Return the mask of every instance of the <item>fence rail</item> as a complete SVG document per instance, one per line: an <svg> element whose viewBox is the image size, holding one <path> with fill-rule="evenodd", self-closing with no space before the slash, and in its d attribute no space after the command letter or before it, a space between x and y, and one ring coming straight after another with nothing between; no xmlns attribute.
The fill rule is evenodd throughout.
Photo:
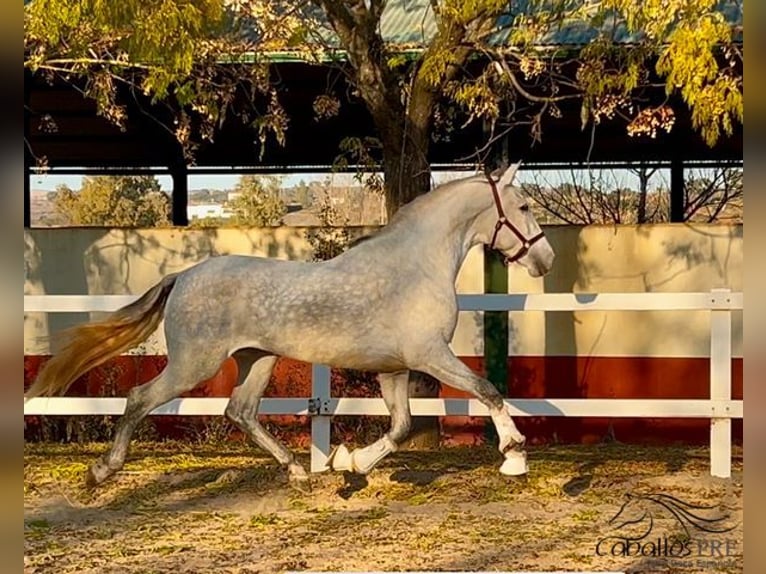
<svg viewBox="0 0 766 574"><path fill-rule="evenodd" d="M725 290L715 290L710 292L676 293L605 293L601 294L579 293L503 294L458 294L458 306L461 311L661 311L684 311L720 309L726 310L743 309L743 293ZM60 313L113 311L136 300L137 295L24 295L24 312L45 312Z"/></svg>
<svg viewBox="0 0 766 574"><path fill-rule="evenodd" d="M710 360L710 398L694 400L678 399L506 399L513 416L700 418L710 419L710 472L713 476L729 477L731 473L731 420L743 418L743 401L731 399L732 328L731 311L743 309L743 293L718 288L710 292L683 293L533 294L512 294L458 295L458 303L460 311L711 311ZM331 397L330 370L324 365L312 365L312 398L266 398L261 401L259 413L269 415L303 415L311 417L311 471L324 471L330 451L330 422L334 415L388 415L383 399ZM24 295L24 312L64 313L112 311L135 300L135 295ZM125 406L125 398L52 397L31 399L24 404L24 415L121 415ZM413 416L436 416L453 415L488 416L488 410L476 399L420 399L410 399ZM184 398L171 401L151 412L156 415L221 415L228 403L228 398Z"/></svg>

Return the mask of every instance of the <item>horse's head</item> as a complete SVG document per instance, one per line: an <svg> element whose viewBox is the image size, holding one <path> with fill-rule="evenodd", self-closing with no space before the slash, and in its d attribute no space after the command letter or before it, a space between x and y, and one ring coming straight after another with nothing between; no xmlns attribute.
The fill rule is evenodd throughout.
<svg viewBox="0 0 766 574"><path fill-rule="evenodd" d="M487 183L493 198L493 206L485 220L486 234L486 244L502 253L506 264L517 262L526 268L532 277L539 277L549 272L552 267L555 254L535 218L528 202L521 190L513 185L513 181L520 164L514 164L501 173L488 176Z"/></svg>

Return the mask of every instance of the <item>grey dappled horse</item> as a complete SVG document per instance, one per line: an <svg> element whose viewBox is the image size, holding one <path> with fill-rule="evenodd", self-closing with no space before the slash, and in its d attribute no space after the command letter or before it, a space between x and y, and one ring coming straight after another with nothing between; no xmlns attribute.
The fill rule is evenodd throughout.
<svg viewBox="0 0 766 574"><path fill-rule="evenodd" d="M517 261L535 278L550 271L555 255L519 190L511 185L519 164L492 176L476 175L441 185L401 208L383 230L333 259L320 262L287 261L248 256L223 256L212 258L163 279L133 303L113 313L106 321L75 327L70 343L47 363L26 397L65 391L79 375L138 344L158 328L163 316L168 360L166 368L153 380L129 391L125 413L118 423L111 451L89 468L88 481L95 486L123 468L133 430L152 410L214 376L227 356L235 357L240 377L224 413L254 441L286 467L291 481L307 481L308 475L292 453L257 421L258 406L278 356L336 367L380 372L381 393L392 418L389 432L373 444L350 452L342 445L331 455L330 468L367 473L408 436L411 418L408 395L408 370L422 371L453 387L471 393L487 407L499 436L499 450L506 455L507 474L526 473L524 437L516 428L500 394L490 382L471 371L449 348L458 318L455 280L469 249L481 243L501 251L507 264Z"/></svg>

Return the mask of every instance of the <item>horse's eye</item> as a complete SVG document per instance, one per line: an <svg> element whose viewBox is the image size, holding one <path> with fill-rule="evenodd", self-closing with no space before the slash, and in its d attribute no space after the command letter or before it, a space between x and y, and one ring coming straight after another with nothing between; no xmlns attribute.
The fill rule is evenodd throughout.
<svg viewBox="0 0 766 574"><path fill-rule="evenodd" d="M523 204L520 208L521 211L525 212L529 211L529 205L525 204Z"/></svg>

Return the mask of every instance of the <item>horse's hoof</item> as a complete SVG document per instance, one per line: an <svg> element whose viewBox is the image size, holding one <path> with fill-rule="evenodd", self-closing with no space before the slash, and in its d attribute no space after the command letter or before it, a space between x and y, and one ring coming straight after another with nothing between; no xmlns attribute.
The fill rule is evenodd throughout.
<svg viewBox="0 0 766 574"><path fill-rule="evenodd" d="M340 444L332 451L327 461L327 468L336 471L348 471L353 472L354 470L352 458L351 454L344 444Z"/></svg>
<svg viewBox="0 0 766 574"><path fill-rule="evenodd" d="M288 480L288 483L291 488L303 494L311 494L313 490L312 482L310 478L306 477L302 478L290 476Z"/></svg>
<svg viewBox="0 0 766 574"><path fill-rule="evenodd" d="M306 471L303 466L298 463L293 463L288 465L288 481L290 486L301 492L307 493L311 493L311 480L309 475Z"/></svg>
<svg viewBox="0 0 766 574"><path fill-rule="evenodd" d="M513 450L505 453L505 459L499 470L501 474L508 476L525 476L528 472L527 456L525 451L519 451Z"/></svg>
<svg viewBox="0 0 766 574"><path fill-rule="evenodd" d="M299 464L295 463L288 466L288 482L291 488L305 494L310 494L312 490L312 485L310 476L306 472L304 468Z"/></svg>

